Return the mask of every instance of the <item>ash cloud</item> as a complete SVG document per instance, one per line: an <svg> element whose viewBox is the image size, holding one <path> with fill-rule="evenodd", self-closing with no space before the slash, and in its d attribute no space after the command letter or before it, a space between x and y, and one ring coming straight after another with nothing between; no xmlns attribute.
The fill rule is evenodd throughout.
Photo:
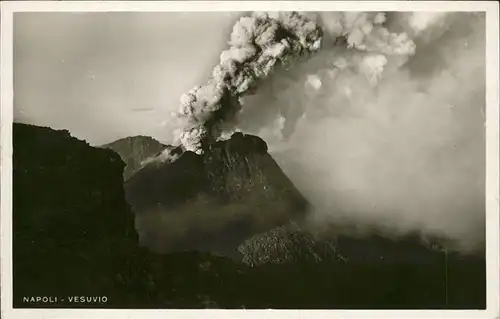
<svg viewBox="0 0 500 319"><path fill-rule="evenodd" d="M181 106L178 115L182 122L181 127L178 133L180 142L185 149L200 154L204 148L220 136L225 122L231 121L235 113L241 109L241 97L254 92L260 80L268 76L271 71L280 64L285 67L295 60L319 49L321 38L320 28L305 16L295 12L285 12L283 13L255 13L249 17L242 17L234 26L229 43L230 48L220 54L220 64L215 67L211 79L205 84L196 87L181 97Z"/></svg>
<svg viewBox="0 0 500 319"><path fill-rule="evenodd" d="M316 208L311 222L318 224L353 222L361 227L384 227L398 234L417 231L425 235L444 237L453 240L459 249L474 249L484 242L485 204L485 139L484 124L485 94L485 16L480 13L333 13L306 13L323 28L324 35L322 49L306 62L300 62L287 72L278 71L264 81L255 95L243 98L244 108L236 115L235 129L259 135L267 141L271 152L294 183Z"/></svg>

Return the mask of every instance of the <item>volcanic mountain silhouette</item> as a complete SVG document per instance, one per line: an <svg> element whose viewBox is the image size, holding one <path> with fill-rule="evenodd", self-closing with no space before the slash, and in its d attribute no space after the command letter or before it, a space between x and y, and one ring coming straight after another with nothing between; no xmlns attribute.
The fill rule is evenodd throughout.
<svg viewBox="0 0 500 319"><path fill-rule="evenodd" d="M136 220L153 212L159 226L155 231L162 231L175 239L169 242L159 241L163 247L172 250L204 249L239 255L242 263L208 253L186 252L159 254L140 247L134 225L134 214L125 200L123 177L124 162L112 150L93 147L63 131L14 123L13 135L13 295L15 308L47 307L136 308L228 308L351 309L466 308L485 309L485 257L462 256L431 249L410 238L391 241L376 237L358 238L340 236L330 241L321 241L301 229L300 225L309 207L269 155L262 140L252 136L237 134L227 141L219 142L203 156L185 152L173 163L154 161L142 168L126 182L128 197L137 209ZM107 303L76 304L61 300L57 303L25 303L24 296L108 296Z"/></svg>
<svg viewBox="0 0 500 319"><path fill-rule="evenodd" d="M266 143L258 137L236 133L228 140L217 142L201 156L187 150L174 162L153 161L141 169L125 182L126 198L136 215L136 226L141 238L141 243L156 251L162 252L188 250L200 250L231 254L235 252L239 244L249 237L285 224L292 220L300 220L306 215L309 204L286 176L268 152Z"/></svg>

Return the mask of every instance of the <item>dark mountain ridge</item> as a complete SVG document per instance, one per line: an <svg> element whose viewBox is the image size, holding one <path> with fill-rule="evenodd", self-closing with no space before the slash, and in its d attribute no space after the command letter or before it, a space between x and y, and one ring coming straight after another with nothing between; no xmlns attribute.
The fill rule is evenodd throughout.
<svg viewBox="0 0 500 319"><path fill-rule="evenodd" d="M125 182L126 199L136 214L136 225L143 243L148 247L156 251L163 252L185 250L202 250L230 254L235 253L239 243L251 236L284 224L291 220L300 220L306 215L309 205L268 153L266 143L258 137L236 133L229 140L217 142L201 156L187 150L173 162L153 161L141 169Z"/></svg>
<svg viewBox="0 0 500 319"><path fill-rule="evenodd" d="M129 250L137 245L137 234L134 228L134 216L123 199L122 176L124 164L116 153L110 150L93 148L83 141L71 137L67 130L56 131L49 128L32 126L14 123L13 130L13 252L14 274L14 303L19 305L23 296L54 295L60 292L88 295L99 295L103 290L115 295L120 289L120 276L124 276Z"/></svg>
<svg viewBox="0 0 500 319"><path fill-rule="evenodd" d="M386 256L399 256L400 252L391 252L388 245L367 238L352 240L356 245L337 242L321 242L299 227L288 222L264 232L248 237L239 245L244 263L206 253L193 252L156 254L139 247L138 236L134 228L134 215L126 202L122 175L125 164L116 153L110 150L91 147L86 143L70 136L68 132L14 123L13 132L14 151L13 164L13 237L14 307L167 308L275 308L324 309L353 308L357 309L460 308L485 309L485 256L473 257L450 254L419 248L426 256L420 264L408 258L393 258L391 262L373 263L381 251ZM258 156L232 152L244 144L219 143L219 150L206 157L186 153L185 171L178 176L188 174L191 160L202 168L193 170L208 181L201 189L208 201L227 203L233 198L247 197L261 186L270 185L273 193L256 197L290 199L277 189L282 184L271 180L266 164L264 149L257 144ZM67 300L52 304L35 304L23 302L23 297L36 295L67 296L76 295L93 296L108 296L105 304L69 304ZM188 211L195 208L191 203L200 199L188 192L182 201L161 203L166 207ZM242 188L228 176L244 177L247 167L240 162L247 158L251 174L266 172L263 177L249 178ZM206 171L212 172L211 165L232 163L230 157L237 162L223 168L211 178ZM415 252L417 246L404 241L399 243L401 251ZM225 196L209 198L210 191ZM245 136L237 136L235 141L246 142ZM158 168L170 171L167 165L160 164ZM260 210L266 212L266 206Z"/></svg>

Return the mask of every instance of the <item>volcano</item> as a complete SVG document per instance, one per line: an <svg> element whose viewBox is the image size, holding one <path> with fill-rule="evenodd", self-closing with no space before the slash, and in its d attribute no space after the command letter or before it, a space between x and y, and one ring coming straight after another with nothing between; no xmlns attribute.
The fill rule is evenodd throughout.
<svg viewBox="0 0 500 319"><path fill-rule="evenodd" d="M357 238L340 234L331 239L319 239L305 229L302 222L311 208L267 152L266 144L258 137L237 133L228 140L218 142L202 156L186 151L173 162L159 160L149 162L126 181L124 191L123 170L125 164L113 150L94 147L71 136L69 132L14 123L13 188L13 299L15 308L47 307L138 308L184 308L393 309L426 308L485 309L485 257L462 256L426 247L415 238L389 240L375 237ZM108 303L75 305L67 300L52 304L26 304L23 297L44 294L55 296L106 295ZM157 242L145 241L152 233ZM164 252L155 254L150 247ZM214 256L216 252L227 256Z"/></svg>
<svg viewBox="0 0 500 319"><path fill-rule="evenodd" d="M137 172L125 182L125 190L126 198L136 215L136 227L139 233L141 243L152 250L159 252L199 250L232 255L237 252L237 247L247 238L285 224L290 221L300 221L305 217L310 206L307 201L294 186L268 152L266 143L257 136L234 133L230 139L217 142L206 152L200 155L187 151L174 161L152 161Z"/></svg>

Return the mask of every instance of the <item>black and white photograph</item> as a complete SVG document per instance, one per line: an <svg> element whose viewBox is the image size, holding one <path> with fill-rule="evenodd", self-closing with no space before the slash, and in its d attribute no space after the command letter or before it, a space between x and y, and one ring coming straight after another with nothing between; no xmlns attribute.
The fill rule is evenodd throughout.
<svg viewBox="0 0 500 319"><path fill-rule="evenodd" d="M127 309L131 311L152 309L313 310L455 310L498 311L498 291L490 299L488 293L498 288L498 277L487 277L498 265L498 233L490 233L492 223L498 223L498 195L491 197L488 180L498 192L498 152L494 171L488 171L490 138L498 139L498 119L488 123L487 118L498 113L498 104L490 106L489 90L498 97L498 82L489 82L488 71L498 69L488 53L488 41L499 41L488 36L487 9L499 10L497 2L479 2L478 10L363 10L363 4L346 11L325 0L326 10L299 2L269 8L248 2L243 7L205 4L172 10L79 10L68 1L64 10L31 10L10 12L11 31L6 32L2 5L2 61L8 33L12 61L2 63L2 310L8 319L18 309L31 309L33 316L42 309ZM6 78L12 80L10 110L5 97Z"/></svg>

